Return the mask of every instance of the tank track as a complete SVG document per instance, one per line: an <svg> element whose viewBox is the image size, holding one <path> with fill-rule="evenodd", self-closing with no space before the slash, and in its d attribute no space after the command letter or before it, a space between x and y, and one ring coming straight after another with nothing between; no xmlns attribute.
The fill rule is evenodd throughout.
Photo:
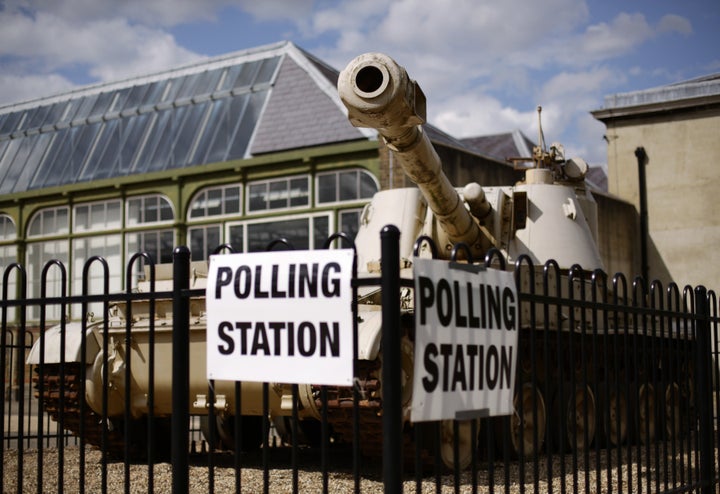
<svg viewBox="0 0 720 494"><path fill-rule="evenodd" d="M62 416L62 427L77 437L81 437L81 428L85 443L102 450L103 442L103 428L102 417L87 406L81 407L81 393L82 363L65 363L62 374L60 364L43 364L43 376L39 376L39 366L35 368L35 375L33 379L35 386L35 397L42 401L44 411L60 426ZM105 449L109 458L118 459L123 458L125 454L125 442L123 430L115 427L109 421L106 433ZM131 444L128 453L132 456L145 453L141 448ZM42 377L42 396L40 396L40 381Z"/></svg>

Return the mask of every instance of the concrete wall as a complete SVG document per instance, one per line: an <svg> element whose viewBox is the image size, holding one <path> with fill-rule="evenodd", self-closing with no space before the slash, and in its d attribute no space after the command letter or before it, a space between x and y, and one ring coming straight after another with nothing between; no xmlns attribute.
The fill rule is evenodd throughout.
<svg viewBox="0 0 720 494"><path fill-rule="evenodd" d="M634 153L637 147L644 147L648 160L646 167L650 248L649 257L650 277L666 282L671 279L680 285L701 284L716 290L720 288L720 217L717 213L720 199L720 107L702 107L606 121L608 145L609 192L629 201L639 209L638 177L637 160Z"/></svg>

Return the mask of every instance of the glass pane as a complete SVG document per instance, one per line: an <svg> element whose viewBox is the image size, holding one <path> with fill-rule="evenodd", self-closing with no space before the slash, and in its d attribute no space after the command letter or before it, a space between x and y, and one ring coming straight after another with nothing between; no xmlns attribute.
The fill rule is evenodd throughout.
<svg viewBox="0 0 720 494"><path fill-rule="evenodd" d="M254 86L255 85L270 83L274 75L280 59L280 56L267 59L263 60L262 65L254 82Z"/></svg>
<svg viewBox="0 0 720 494"><path fill-rule="evenodd" d="M378 190L377 184L373 178L369 173L364 171L360 171L360 198L371 198Z"/></svg>
<svg viewBox="0 0 720 494"><path fill-rule="evenodd" d="M72 153L71 158L66 169L66 178L59 183L70 183L74 182L76 177L80 176L82 170L88 154L92 148L92 145L101 129L101 123L100 122L87 126L81 127L81 133L75 144L75 147Z"/></svg>
<svg viewBox="0 0 720 494"><path fill-rule="evenodd" d="M318 189L317 194L319 203L336 202L336 174L330 174L320 175L318 178Z"/></svg>
<svg viewBox="0 0 720 494"><path fill-rule="evenodd" d="M88 116L100 116L105 114L108 110L109 106L112 101L113 96L115 92L104 92L99 95L95 104L90 112Z"/></svg>
<svg viewBox="0 0 720 494"><path fill-rule="evenodd" d="M248 103L244 111L236 132L231 141L231 146L228 154L226 160L240 159L244 158L246 154L249 141L253 134L269 91L265 90L251 93Z"/></svg>
<svg viewBox="0 0 720 494"><path fill-rule="evenodd" d="M172 221L174 218L174 214L171 206L169 202L163 197L157 197L160 204L160 221Z"/></svg>
<svg viewBox="0 0 720 494"><path fill-rule="evenodd" d="M355 200L358 198L357 189L358 191L357 182L357 173L356 171L349 172L339 172L339 194L340 200Z"/></svg>
<svg viewBox="0 0 720 494"><path fill-rule="evenodd" d="M26 129L35 128L39 127L43 124L44 120L50 109L50 105L47 105L28 110L28 116L25 123L22 125Z"/></svg>
<svg viewBox="0 0 720 494"><path fill-rule="evenodd" d="M275 181L269 183L269 187L268 200L270 209L286 208L288 204L288 182L283 180L284 181Z"/></svg>
<svg viewBox="0 0 720 494"><path fill-rule="evenodd" d="M73 135L78 133L81 128L75 127L64 129L55 133L48 150L38 168L29 188L33 189L56 185L64 175L63 170L70 160L72 149L73 139Z"/></svg>
<svg viewBox="0 0 720 494"><path fill-rule="evenodd" d="M86 161L86 164L80 177L80 181L95 180L109 177L112 171L115 167L115 162L117 158L120 137L118 127L120 120L114 119L103 124L95 146L91 154Z"/></svg>
<svg viewBox="0 0 720 494"><path fill-rule="evenodd" d="M142 222L142 218L141 214L142 210L142 201L139 199L129 199L127 202L127 222L128 226L132 226L140 224Z"/></svg>
<svg viewBox="0 0 720 494"><path fill-rule="evenodd" d="M85 96L81 99L81 103L79 108L74 118L75 119L84 119L88 117L98 97L97 93Z"/></svg>
<svg viewBox="0 0 720 494"><path fill-rule="evenodd" d="M69 103L64 101L53 104L46 115L44 121L39 125L42 126L56 124L61 120L65 113Z"/></svg>
<svg viewBox="0 0 720 494"><path fill-rule="evenodd" d="M0 134L9 134L15 131L23 113L22 111L18 111L7 115L0 128Z"/></svg>
<svg viewBox="0 0 720 494"><path fill-rule="evenodd" d="M174 234L172 230L165 230L160 233L160 243L161 249L160 262L164 264L173 263L173 258L172 254L174 249Z"/></svg>
<svg viewBox="0 0 720 494"><path fill-rule="evenodd" d="M270 242L277 239L284 238L288 240L292 245L294 249L309 249L309 218L301 218L299 219L285 220L251 224L247 225L248 231L248 252L254 252L265 251Z"/></svg>
<svg viewBox="0 0 720 494"><path fill-rule="evenodd" d="M305 206L309 204L309 181L307 177L290 179L290 190L289 205L290 207Z"/></svg>
<svg viewBox="0 0 720 494"><path fill-rule="evenodd" d="M0 194L4 194L12 192L16 185L24 167L27 159L39 134L34 135L34 136L18 139L20 145L12 161L7 168L0 184ZM3 167L5 166L4 159L3 161Z"/></svg>
<svg viewBox="0 0 720 494"><path fill-rule="evenodd" d="M223 213L222 206L222 189L210 189L207 193L207 215L220 215Z"/></svg>
<svg viewBox="0 0 720 494"><path fill-rule="evenodd" d="M170 117L170 110L165 110L155 114L150 129L150 133L142 150L136 158L134 163L133 170L137 173L143 173L152 169L152 164L151 159L159 142L164 139L166 140L165 131L167 125Z"/></svg>
<svg viewBox="0 0 720 494"><path fill-rule="evenodd" d="M329 218L330 217L326 216L313 217L313 244L312 248L318 249L322 247L330 235L329 228Z"/></svg>
<svg viewBox="0 0 720 494"><path fill-rule="evenodd" d="M143 98L143 99L139 106L153 105L159 102L169 81L163 80L151 83Z"/></svg>
<svg viewBox="0 0 720 494"><path fill-rule="evenodd" d="M107 112L119 112L125 108L125 104L128 97L132 89L133 88L125 88L115 92L114 96L112 99L112 103Z"/></svg>
<svg viewBox="0 0 720 494"><path fill-rule="evenodd" d="M38 169L38 165L45 153L52 139L52 134L45 133L32 136L32 149L26 161L22 166L22 169L13 190L15 192L22 192L28 190L31 182Z"/></svg>
<svg viewBox="0 0 720 494"><path fill-rule="evenodd" d="M54 233L60 234L64 234L69 232L69 225L68 208L66 207L56 209L56 220Z"/></svg>
<svg viewBox="0 0 720 494"><path fill-rule="evenodd" d="M80 232L87 231L89 227L89 207L86 205L80 205L75 207L74 220L74 232Z"/></svg>
<svg viewBox="0 0 720 494"><path fill-rule="evenodd" d="M121 120L121 144L115 172L111 175L115 176L119 175L123 176L130 173L134 157L138 154L142 142L142 138L148 130L148 123L152 121L148 113L134 116Z"/></svg>
<svg viewBox="0 0 720 494"><path fill-rule="evenodd" d="M201 74L197 73L186 76L181 87L176 94L175 99L181 99L190 97L196 94L196 87L197 83L200 78Z"/></svg>
<svg viewBox="0 0 720 494"><path fill-rule="evenodd" d="M206 216L206 202L207 204L206 192L202 192L196 196L195 200L191 203L189 217L192 218L200 218Z"/></svg>
<svg viewBox="0 0 720 494"><path fill-rule="evenodd" d="M218 116L218 121L213 124L213 135L208 131L203 139L211 139L209 146L209 150L204 160L205 163L212 163L221 161L225 161L230 146L234 128L244 109L244 105L247 100L247 95L241 97L233 98L224 98L215 102L211 118Z"/></svg>
<svg viewBox="0 0 720 494"><path fill-rule="evenodd" d="M360 211L344 211L340 213L340 231L346 234L351 238L354 239L356 235L359 228Z"/></svg>
<svg viewBox="0 0 720 494"><path fill-rule="evenodd" d="M144 97L146 93L151 86L151 84L145 84L137 86L133 86L125 102L124 107L119 109L128 109L135 108L141 105Z"/></svg>
<svg viewBox="0 0 720 494"><path fill-rule="evenodd" d="M251 184L249 187L248 198L249 202L248 207L249 211L259 211L267 209L266 197L267 193L267 184L263 183L259 184Z"/></svg>
<svg viewBox="0 0 720 494"><path fill-rule="evenodd" d="M233 225L229 227L229 237L228 241L235 251L235 252L239 253L244 252L244 246L243 242L244 236L244 225Z"/></svg>
<svg viewBox="0 0 720 494"><path fill-rule="evenodd" d="M113 201L106 204L106 226L108 229L113 228L121 228L121 201Z"/></svg>
<svg viewBox="0 0 720 494"><path fill-rule="evenodd" d="M169 164L168 168L178 168L186 165L188 161L188 155L192 148L198 134L202 132L201 125L203 121L203 116L209 106L208 102L190 106L188 111L181 128L176 132L176 140L173 149L173 161Z"/></svg>
<svg viewBox="0 0 720 494"><path fill-rule="evenodd" d="M240 72L237 77L232 87L237 89L238 88L242 88L249 87L252 83L260 67L262 60L256 60L258 61L247 62L242 65Z"/></svg>
<svg viewBox="0 0 720 494"><path fill-rule="evenodd" d="M225 198L224 200L225 214L239 214L241 201L240 187L236 186L225 188Z"/></svg>

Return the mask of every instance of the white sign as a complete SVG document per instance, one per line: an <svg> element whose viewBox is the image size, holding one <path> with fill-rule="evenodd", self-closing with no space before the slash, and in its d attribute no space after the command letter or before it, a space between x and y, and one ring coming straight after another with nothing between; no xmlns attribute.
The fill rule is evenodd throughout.
<svg viewBox="0 0 720 494"><path fill-rule="evenodd" d="M415 422L448 419L476 415L506 415L512 413L513 391L517 365L517 357L519 314L515 283L510 272L426 259L415 258L413 262L415 281L415 310L416 328L414 376L411 420Z"/></svg>
<svg viewBox="0 0 720 494"><path fill-rule="evenodd" d="M337 385L351 385L353 376L353 359L352 276L353 250L290 251L216 255L210 257L206 294L207 312L207 379Z"/></svg>

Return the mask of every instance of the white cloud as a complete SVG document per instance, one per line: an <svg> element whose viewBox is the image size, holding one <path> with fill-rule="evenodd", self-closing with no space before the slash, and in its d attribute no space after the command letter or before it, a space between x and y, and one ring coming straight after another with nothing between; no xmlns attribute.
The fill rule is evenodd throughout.
<svg viewBox="0 0 720 494"><path fill-rule="evenodd" d="M7 104L36 99L38 96L60 93L72 89L76 84L61 76L56 74L42 75L38 76L34 75L28 75L0 74L0 105Z"/></svg>
<svg viewBox="0 0 720 494"><path fill-rule="evenodd" d="M692 25L688 19L674 14L670 14L662 17L659 22L657 28L657 33L670 33L675 32L686 35L689 35L693 33Z"/></svg>

